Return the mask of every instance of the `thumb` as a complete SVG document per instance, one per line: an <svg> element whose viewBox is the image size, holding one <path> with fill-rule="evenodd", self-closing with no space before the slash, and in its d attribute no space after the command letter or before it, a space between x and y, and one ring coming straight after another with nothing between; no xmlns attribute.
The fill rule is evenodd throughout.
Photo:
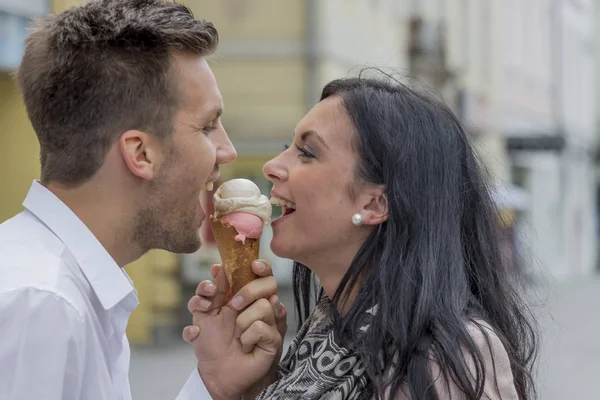
<svg viewBox="0 0 600 400"><path fill-rule="evenodd" d="M182 334L184 341L191 344L199 335L200 333L200 329L199 327L195 325L190 325L192 326L186 326L183 330L183 334Z"/></svg>

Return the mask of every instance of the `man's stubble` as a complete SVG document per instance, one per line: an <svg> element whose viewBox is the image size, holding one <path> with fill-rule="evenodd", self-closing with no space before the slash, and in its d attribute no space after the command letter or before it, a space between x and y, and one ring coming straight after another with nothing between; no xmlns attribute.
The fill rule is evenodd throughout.
<svg viewBox="0 0 600 400"><path fill-rule="evenodd" d="M147 198L135 219L134 242L145 252L154 249L161 249L176 253L195 253L201 245L200 229L195 226L197 206L199 199L197 195L199 182L198 177L186 169L186 165L181 165L180 159L175 151L171 151L158 173L156 179L149 183Z"/></svg>

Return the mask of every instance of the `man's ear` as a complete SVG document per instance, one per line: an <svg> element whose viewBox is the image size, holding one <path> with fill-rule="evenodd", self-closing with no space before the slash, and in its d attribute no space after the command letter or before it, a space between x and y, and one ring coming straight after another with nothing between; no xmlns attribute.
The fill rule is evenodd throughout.
<svg viewBox="0 0 600 400"><path fill-rule="evenodd" d="M361 212L363 219L365 225L378 225L388 220L388 204L387 197L385 193L385 186L377 186L371 189L367 189L363 196L364 197L363 206Z"/></svg>
<svg viewBox="0 0 600 400"><path fill-rule="evenodd" d="M119 148L124 161L131 173L145 180L152 180L156 173L159 154L158 143L151 135L137 130L131 130L122 134L119 140Z"/></svg>

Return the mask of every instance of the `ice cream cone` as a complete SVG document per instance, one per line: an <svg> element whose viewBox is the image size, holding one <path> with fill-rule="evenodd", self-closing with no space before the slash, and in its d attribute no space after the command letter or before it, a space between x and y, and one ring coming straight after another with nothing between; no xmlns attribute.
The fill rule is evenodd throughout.
<svg viewBox="0 0 600 400"><path fill-rule="evenodd" d="M253 273L251 265L254 260L258 259L259 255L259 247L260 239L245 238L245 244L235 239L238 234L236 229L223 220L211 216L210 219L214 237L222 261L222 265L225 270L231 290L234 295L245 285L258 277Z"/></svg>

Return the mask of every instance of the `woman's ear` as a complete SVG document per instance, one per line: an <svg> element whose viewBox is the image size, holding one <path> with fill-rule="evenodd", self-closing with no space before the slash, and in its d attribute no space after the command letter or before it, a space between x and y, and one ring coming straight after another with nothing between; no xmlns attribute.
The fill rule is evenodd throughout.
<svg viewBox="0 0 600 400"><path fill-rule="evenodd" d="M365 194L366 196L361 213L363 217L363 223L366 225L378 225L388 220L388 205L387 196L385 192L385 187L381 186L376 187L368 190Z"/></svg>

